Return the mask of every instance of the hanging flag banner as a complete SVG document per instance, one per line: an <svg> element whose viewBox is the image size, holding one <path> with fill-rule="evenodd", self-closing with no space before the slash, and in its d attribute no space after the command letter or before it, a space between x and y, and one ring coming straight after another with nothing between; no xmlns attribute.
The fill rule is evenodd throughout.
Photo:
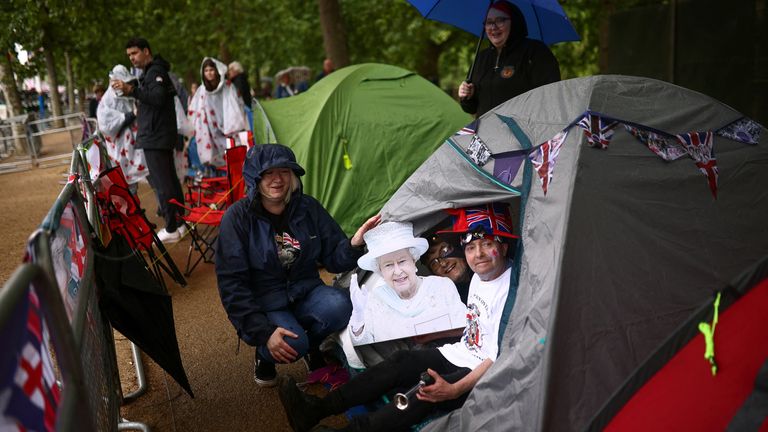
<svg viewBox="0 0 768 432"><path fill-rule="evenodd" d="M607 149L614 132L614 128L620 123L615 120L606 118L596 113L593 113L588 111L577 124L580 128L584 129L584 134L587 139L588 144L592 147Z"/></svg>
<svg viewBox="0 0 768 432"><path fill-rule="evenodd" d="M554 171L554 167L561 148L568 134L568 129L560 132L551 139L542 144L533 150L528 156L532 163L534 168L539 176L544 194L546 195L549 185L552 181Z"/></svg>
<svg viewBox="0 0 768 432"><path fill-rule="evenodd" d="M491 156L491 152L485 143L476 135L475 135L466 151L467 154L472 161L476 164L481 167L487 163Z"/></svg>
<svg viewBox="0 0 768 432"><path fill-rule="evenodd" d="M630 134L663 160L669 162L674 161L685 155L689 155L703 174L707 177L711 192L716 199L719 173L713 150L713 138L714 134L743 143L754 145L759 142L762 125L744 116L713 132L693 132L676 135L651 127L625 120L610 117L601 113L587 110L551 139L530 150L516 150L494 154L477 134L478 120L473 121L453 135L474 135L465 152L473 163L480 167L485 166L492 157L495 161L493 165L493 177L511 186L526 156L530 160L539 176L545 196L553 178L554 166L560 150L571 128L577 126L584 130L584 135L588 144L593 147L607 149L614 135L617 126L621 125ZM503 117L499 116L511 129L515 131Z"/></svg>
<svg viewBox="0 0 768 432"><path fill-rule="evenodd" d="M472 135L476 133L477 129L478 120L475 120L470 123L455 133L454 136L468 135Z"/></svg>
<svg viewBox="0 0 768 432"><path fill-rule="evenodd" d="M523 150L519 150L494 154L492 156L494 160L494 168L493 173L494 177L507 184L512 185L512 182L516 176L522 163L531 151L530 149L525 149Z"/></svg>
<svg viewBox="0 0 768 432"><path fill-rule="evenodd" d="M689 155L693 158L701 172L707 177L712 194L716 199L717 193L718 171L715 157L713 151L713 134L710 130L706 132L691 132L683 134L677 136L680 143L684 145Z"/></svg>
<svg viewBox="0 0 768 432"><path fill-rule="evenodd" d="M624 125L625 129L651 150L665 161L672 161L680 158L688 153L684 146L676 139L669 137L663 136L655 132L644 130L628 125Z"/></svg>
<svg viewBox="0 0 768 432"><path fill-rule="evenodd" d="M762 126L758 123L746 117L743 117L717 130L714 134L733 140L747 144L755 145L759 142Z"/></svg>

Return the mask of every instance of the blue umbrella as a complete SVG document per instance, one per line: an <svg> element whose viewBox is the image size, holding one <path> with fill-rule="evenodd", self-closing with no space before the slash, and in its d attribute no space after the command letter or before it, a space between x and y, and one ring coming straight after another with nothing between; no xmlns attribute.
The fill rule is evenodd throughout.
<svg viewBox="0 0 768 432"><path fill-rule="evenodd" d="M473 62L468 72L466 81L471 83L471 77L484 35L484 21L488 10L493 0L408 0L425 18L449 24L475 35L480 38L477 45ZM525 19L529 38L540 40L548 45L560 42L573 41L579 41L580 38L557 0L508 0L519 8Z"/></svg>
<svg viewBox="0 0 768 432"><path fill-rule="evenodd" d="M529 38L540 40L549 45L560 42L573 41L579 41L580 38L557 0L509 0L520 9L524 16L527 24ZM491 2L486 0L408 0L425 18L449 24L473 34L479 37L483 37L484 29L483 22Z"/></svg>

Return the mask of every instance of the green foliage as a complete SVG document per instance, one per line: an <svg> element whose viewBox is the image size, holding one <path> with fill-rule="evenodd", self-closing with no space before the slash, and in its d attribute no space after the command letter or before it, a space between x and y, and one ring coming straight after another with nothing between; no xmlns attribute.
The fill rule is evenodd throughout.
<svg viewBox="0 0 768 432"><path fill-rule="evenodd" d="M45 37L57 54L56 58L63 78L63 50L70 54L79 86L89 87L96 81L106 82L108 71L117 63L128 65L124 44L129 37L140 35L149 39L155 54L160 54L172 63L174 71L187 80L199 81L199 66L203 57L212 56L226 61L239 60L253 77L274 74L277 70L294 65L306 65L318 72L325 56L317 2L304 0L167 0L163 2L140 0L121 7L107 0L6 0L1 6L0 24L11 31L0 33L0 46L11 47L17 42L33 54L30 66L16 71L25 75L41 72L40 54L35 56ZM393 64L423 73L436 73L443 88L454 89L465 76L472 60L477 39L472 35L447 25L424 19L406 0L339 0L347 35L351 63L374 62ZM557 44L552 49L560 62L563 78L593 74L598 72L600 25L606 11L638 4L659 3L659 0L637 0L622 2L607 0L560 0L581 38L582 42Z"/></svg>

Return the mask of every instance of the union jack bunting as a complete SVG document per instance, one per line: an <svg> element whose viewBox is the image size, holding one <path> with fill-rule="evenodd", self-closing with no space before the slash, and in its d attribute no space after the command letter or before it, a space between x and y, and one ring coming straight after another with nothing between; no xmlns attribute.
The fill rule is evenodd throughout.
<svg viewBox="0 0 768 432"><path fill-rule="evenodd" d="M756 145L759 141L762 128L760 124L746 117L743 117L717 130L714 134L733 140L752 145Z"/></svg>
<svg viewBox="0 0 768 432"><path fill-rule="evenodd" d="M707 176L710 189L715 199L717 195L718 170L713 151L713 132L709 131L705 132L690 132L676 136L680 142L686 149L688 153L694 160L697 166L703 174Z"/></svg>
<svg viewBox="0 0 768 432"><path fill-rule="evenodd" d="M466 135L472 135L476 133L477 129L478 120L475 120L470 123L459 130L453 135L455 136Z"/></svg>
<svg viewBox="0 0 768 432"><path fill-rule="evenodd" d="M551 139L542 144L533 150L528 156L532 163L534 168L539 176L544 194L546 195L549 185L552 181L553 177L554 167L561 148L568 134L568 129L560 132Z"/></svg>
<svg viewBox="0 0 768 432"><path fill-rule="evenodd" d="M584 129L584 134L587 139L588 144L592 147L598 147L606 150L614 133L614 128L618 125L618 121L605 119L600 115L587 112L582 118L577 125Z"/></svg>
<svg viewBox="0 0 768 432"><path fill-rule="evenodd" d="M687 150L676 139L663 136L653 132L624 124L625 129L657 155L666 161L673 161L687 154Z"/></svg>
<svg viewBox="0 0 768 432"><path fill-rule="evenodd" d="M4 328L0 329L0 338L3 342L4 349L0 355L0 430L9 432L44 431L54 431L60 397L60 391L55 379L49 347L47 343L47 330L43 321L38 298L34 290L30 288L26 297L17 306Z"/></svg>

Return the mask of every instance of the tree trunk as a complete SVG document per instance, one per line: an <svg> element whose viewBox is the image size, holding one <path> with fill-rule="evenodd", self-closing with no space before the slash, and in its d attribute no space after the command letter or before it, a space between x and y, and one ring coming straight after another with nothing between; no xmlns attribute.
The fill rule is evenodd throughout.
<svg viewBox="0 0 768 432"><path fill-rule="evenodd" d="M599 73L607 73L609 62L608 54L609 44L609 38L610 20L611 16L615 10L614 0L601 0L600 10L598 43L599 47L599 57L598 61Z"/></svg>
<svg viewBox="0 0 768 432"><path fill-rule="evenodd" d="M9 117L18 116L24 114L20 96L13 71L12 55L10 51L6 51L0 59L0 83L6 100ZM13 124L12 134L20 138L14 140L13 144L16 154L25 154L29 151L26 142L26 136L23 122Z"/></svg>
<svg viewBox="0 0 768 432"><path fill-rule="evenodd" d="M50 43L46 39L45 35L43 38L43 50L48 78L49 90L52 108L52 113L55 118L62 115L61 99L58 90L58 82L53 51ZM53 126L56 128L60 128L64 127L64 123L61 119L54 121Z"/></svg>
<svg viewBox="0 0 768 432"><path fill-rule="evenodd" d="M66 68L66 77L67 87L66 85L67 97L68 111L71 113L77 112L75 110L75 90L74 77L72 67L71 59L69 54L66 50L64 53Z"/></svg>
<svg viewBox="0 0 768 432"><path fill-rule="evenodd" d="M77 105L80 112L86 113L88 112L86 96L87 92L87 90L84 86L80 86L78 89L77 101Z"/></svg>
<svg viewBox="0 0 768 432"><path fill-rule="evenodd" d="M350 64L348 49L346 32L338 0L318 0L320 22L322 30L326 56L331 59L337 69L344 67Z"/></svg>
<svg viewBox="0 0 768 432"><path fill-rule="evenodd" d="M439 59L442 52L442 45L437 44L428 38L422 46L420 59L416 69L417 73L429 81L439 86L439 73L438 69Z"/></svg>
<svg viewBox="0 0 768 432"><path fill-rule="evenodd" d="M13 72L12 55L10 51L3 53L0 63L0 80L9 112L9 117L16 116L23 114L23 108L21 103L21 99Z"/></svg>
<svg viewBox="0 0 768 432"><path fill-rule="evenodd" d="M233 60L231 52L225 41L221 41L219 45L219 52L218 59L226 65L227 65Z"/></svg>

